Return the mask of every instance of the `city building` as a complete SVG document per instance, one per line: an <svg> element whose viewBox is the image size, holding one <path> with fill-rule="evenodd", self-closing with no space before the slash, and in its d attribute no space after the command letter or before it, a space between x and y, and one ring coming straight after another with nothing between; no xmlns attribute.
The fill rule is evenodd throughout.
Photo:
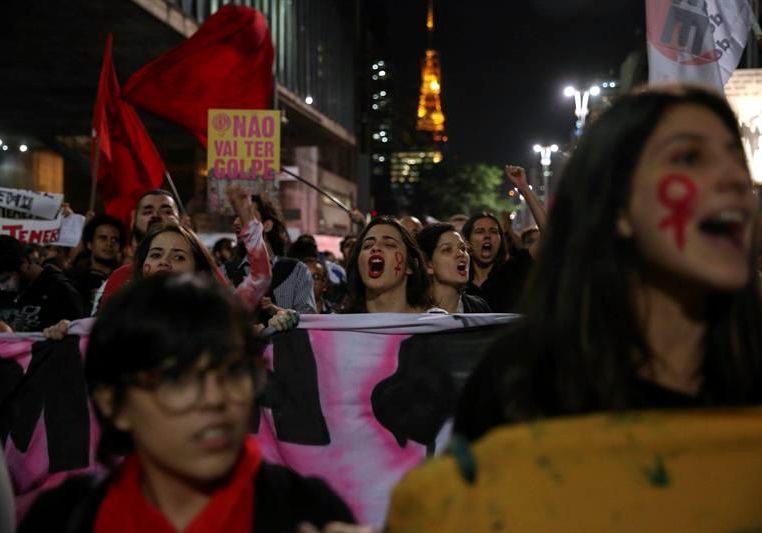
<svg viewBox="0 0 762 533"><path fill-rule="evenodd" d="M0 17L9 22L0 39L0 75L5 81L0 88L0 137L7 149L0 148L0 186L17 187L62 192L77 211L85 211L90 193L89 149L92 112L106 37L110 31L114 36L114 62L122 85L134 71L191 36L208 17L229 2L222 0L132 0L45 2L9 0L0 4ZM362 202L358 188L356 77L355 68L360 0L328 0L318 3L305 0L239 0L234 3L260 9L268 20L275 49L276 105L283 113L281 162L301 177L354 205ZM205 213L205 152L193 138L175 125L141 112L141 116L200 231L212 231L230 222ZM340 235L349 228L349 220L344 212L320 199L317 192L296 181L284 181L279 195L291 231Z"/></svg>
<svg viewBox="0 0 762 533"><path fill-rule="evenodd" d="M414 142L402 147L391 154L390 179L391 187L399 212L409 212L413 210L418 185L422 175L435 171L435 166L443 161L447 138L445 125L446 121L441 99L442 89L442 78L438 52L434 47L433 41L435 26L433 0L428 0L428 6L426 24L428 43L421 65L421 80L415 127Z"/></svg>

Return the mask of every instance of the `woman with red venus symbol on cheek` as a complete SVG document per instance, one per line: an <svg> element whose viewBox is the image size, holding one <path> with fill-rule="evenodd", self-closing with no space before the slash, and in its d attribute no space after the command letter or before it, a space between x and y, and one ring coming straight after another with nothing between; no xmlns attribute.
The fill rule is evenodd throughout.
<svg viewBox="0 0 762 533"><path fill-rule="evenodd" d="M345 312L357 313L374 312L417 313L424 312L432 306L429 294L430 281L424 269L425 261L411 234L395 219L389 217L377 217L367 226L358 238L347 266L348 296Z"/></svg>
<svg viewBox="0 0 762 533"><path fill-rule="evenodd" d="M700 88L677 86L650 89L622 96L588 128L564 169L533 278L524 296L523 315L479 365L464 388L454 430L470 439L478 439L494 426L540 418L619 410L762 404L762 312L758 277L753 267L752 226L755 203L736 118L724 98Z"/></svg>

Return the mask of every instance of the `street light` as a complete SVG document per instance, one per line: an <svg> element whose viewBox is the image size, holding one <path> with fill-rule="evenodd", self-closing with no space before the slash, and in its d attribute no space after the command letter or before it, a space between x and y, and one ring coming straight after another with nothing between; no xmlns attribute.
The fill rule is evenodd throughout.
<svg viewBox="0 0 762 533"><path fill-rule="evenodd" d="M585 120L589 113L589 100L590 96L598 96L601 91L600 87L597 85L592 85L588 90L580 91L572 86L567 86L564 90L564 95L568 98L574 98L575 104L576 127L577 135L579 135L584 126Z"/></svg>
<svg viewBox="0 0 762 533"><path fill-rule="evenodd" d="M540 162L543 168L543 192L545 200L547 201L548 195L548 181L553 172L550 170L551 162L551 158L552 154L558 152L559 148L557 144L545 145L535 144L533 147L534 152L540 155Z"/></svg>

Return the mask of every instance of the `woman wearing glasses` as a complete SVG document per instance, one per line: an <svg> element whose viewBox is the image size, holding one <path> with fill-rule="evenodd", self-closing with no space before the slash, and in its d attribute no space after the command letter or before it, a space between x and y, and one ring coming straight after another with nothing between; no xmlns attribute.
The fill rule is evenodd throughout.
<svg viewBox="0 0 762 533"><path fill-rule="evenodd" d="M171 532L234 531L314 531L315 527L333 531L363 531L350 525L329 525L332 521L351 522L353 516L341 500L320 480L302 477L284 468L263 462L256 441L248 435L254 400L262 381L262 344L254 337L246 314L227 291L209 279L186 276L155 276L130 285L106 304L92 329L85 368L88 387L102 429L97 457L112 473L101 481L76 477L40 497L25 518L19 531Z"/></svg>

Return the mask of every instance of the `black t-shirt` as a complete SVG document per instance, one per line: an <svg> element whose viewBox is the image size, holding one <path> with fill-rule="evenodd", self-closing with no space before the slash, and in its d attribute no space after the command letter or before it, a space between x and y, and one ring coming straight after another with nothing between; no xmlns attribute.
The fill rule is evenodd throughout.
<svg viewBox="0 0 762 533"><path fill-rule="evenodd" d="M512 254L506 262L498 266L493 267L484 283L479 288L470 281L466 288L466 293L484 298L493 313L506 313L517 312L521 297L535 261L526 249L522 249Z"/></svg>
<svg viewBox="0 0 762 533"><path fill-rule="evenodd" d="M97 291L108 278L108 275L98 270L88 268L83 270L69 270L66 274L79 294L83 305L85 316L89 316L92 312L92 308L95 295Z"/></svg>
<svg viewBox="0 0 762 533"><path fill-rule="evenodd" d="M63 319L73 320L84 317L83 306L80 295L70 281L60 270L53 266L47 265L36 279L17 293L0 292L0 320L4 321L16 332L40 331L45 328L55 324Z"/></svg>
<svg viewBox="0 0 762 533"><path fill-rule="evenodd" d="M520 332L512 328L493 347L481 361L466 382L459 399L453 431L473 442L495 427L507 424L524 422L529 420L568 415L555 398L555 386L552 372L540 365L522 350L522 341ZM707 405L705 396L690 396L635 376L630 383L628 409L639 410L679 408L695 408ZM602 405L600 409L591 409L586 412L597 412L606 411Z"/></svg>

